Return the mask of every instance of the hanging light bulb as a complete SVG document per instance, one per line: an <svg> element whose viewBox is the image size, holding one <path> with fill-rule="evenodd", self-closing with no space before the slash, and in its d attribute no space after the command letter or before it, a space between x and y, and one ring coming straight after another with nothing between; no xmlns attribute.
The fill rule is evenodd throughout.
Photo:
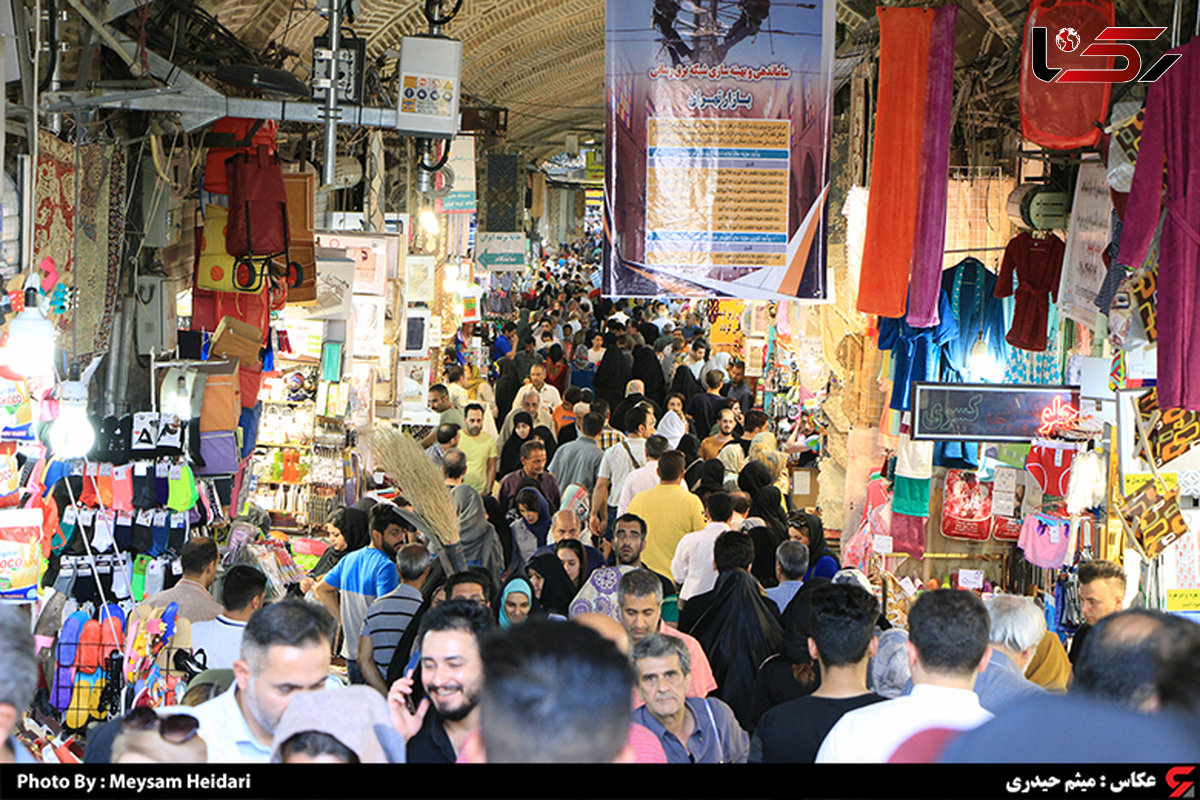
<svg viewBox="0 0 1200 800"><path fill-rule="evenodd" d="M191 399L187 387L187 381L184 374L180 373L175 391L170 394L164 393L164 412L173 415L181 421L186 422L191 419Z"/></svg>
<svg viewBox="0 0 1200 800"><path fill-rule="evenodd" d="M439 231L439 223L436 213L430 209L426 209L420 213L419 218L423 229L430 234L437 234Z"/></svg>
<svg viewBox="0 0 1200 800"><path fill-rule="evenodd" d="M72 367L70 380L62 382L59 387L59 415L49 430L49 443L55 458L65 459L80 458L89 453L95 443L95 432L87 415L88 388L86 382L79 379L78 368Z"/></svg>
<svg viewBox="0 0 1200 800"><path fill-rule="evenodd" d="M22 376L43 375L53 372L55 342L55 333L53 324L45 318L38 307L38 289L28 286L25 290L25 307L9 324L7 345L4 351L4 360L12 371Z"/></svg>
<svg viewBox="0 0 1200 800"><path fill-rule="evenodd" d="M980 331L975 342L972 347L968 362L968 372L972 378L987 382L998 382L1002 377L1001 366L990 353L982 331Z"/></svg>

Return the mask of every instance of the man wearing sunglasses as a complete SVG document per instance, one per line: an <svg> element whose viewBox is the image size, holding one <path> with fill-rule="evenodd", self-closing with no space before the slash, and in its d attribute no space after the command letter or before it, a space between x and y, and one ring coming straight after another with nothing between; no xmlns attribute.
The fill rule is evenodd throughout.
<svg viewBox="0 0 1200 800"><path fill-rule="evenodd" d="M331 643L335 628L333 618L321 607L293 599L285 599L260 609L248 621L242 640L240 658L233 663L235 682L225 693L189 710L200 721L199 734L207 745L209 763L268 763L273 747L276 727L295 693L323 689L329 674Z"/></svg>

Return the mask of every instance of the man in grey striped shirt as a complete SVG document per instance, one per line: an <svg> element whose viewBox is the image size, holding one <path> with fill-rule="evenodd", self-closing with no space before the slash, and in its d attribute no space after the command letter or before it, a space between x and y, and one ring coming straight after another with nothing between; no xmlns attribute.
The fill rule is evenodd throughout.
<svg viewBox="0 0 1200 800"><path fill-rule="evenodd" d="M368 609L358 645L358 663L367 683L386 695L388 689L384 678L396 648L422 603L421 589L430 571L432 560L430 553L423 544L408 544L397 551L396 561L401 580L396 589L376 599Z"/></svg>

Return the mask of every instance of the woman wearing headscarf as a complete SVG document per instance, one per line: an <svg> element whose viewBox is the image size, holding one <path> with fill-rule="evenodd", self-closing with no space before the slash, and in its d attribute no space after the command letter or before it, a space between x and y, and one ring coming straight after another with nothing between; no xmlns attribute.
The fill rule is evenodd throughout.
<svg viewBox="0 0 1200 800"><path fill-rule="evenodd" d="M900 697L911 678L911 673L907 650L908 632L900 628L892 628L881 633L877 637L878 644L876 655L870 660L868 668L868 688L875 693L889 699Z"/></svg>
<svg viewBox="0 0 1200 800"><path fill-rule="evenodd" d="M519 550L522 561L528 561L538 548L546 545L551 526L552 512L544 495L535 488L528 486L519 490L514 499L514 506L507 514L515 548Z"/></svg>
<svg viewBox="0 0 1200 800"><path fill-rule="evenodd" d="M306 593L347 554L370 544L369 523L367 512L351 506L342 508L334 512L325 524L331 543L314 567L300 583L301 592Z"/></svg>
<svg viewBox="0 0 1200 800"><path fill-rule="evenodd" d="M564 569L574 586L576 595L582 589L591 573L589 566L589 560L580 541L572 539L565 539L556 543L554 549L555 553L563 563Z"/></svg>
<svg viewBox="0 0 1200 800"><path fill-rule="evenodd" d="M532 557L526 566L526 572L535 596L535 609L544 614L567 617L570 604L575 594L574 585L566 573L561 561L556 553L549 552Z"/></svg>
<svg viewBox="0 0 1200 800"><path fill-rule="evenodd" d="M535 599L534 594L528 582L522 578L513 578L505 586L501 596L498 618L500 628L505 628L524 621L532 610Z"/></svg>
<svg viewBox="0 0 1200 800"><path fill-rule="evenodd" d="M521 411L513 416L514 424L513 432L504 443L500 457L498 477L506 475L520 467L520 450L522 445L532 437L533 429L533 417L527 412Z"/></svg>
<svg viewBox="0 0 1200 800"><path fill-rule="evenodd" d="M560 394L565 393L570 378L570 368L564 354L563 347L556 342L549 349L544 364L546 371L546 382L557 388Z"/></svg>
<svg viewBox="0 0 1200 800"><path fill-rule="evenodd" d="M783 631L776 606L763 592L759 582L744 569L733 568L719 574L712 595L712 600L686 630L681 616L680 629L697 639L708 656L713 674L719 685L718 696L731 707L743 728L752 729L751 718L752 696L758 668L766 658L777 651L783 639Z"/></svg>
<svg viewBox="0 0 1200 800"><path fill-rule="evenodd" d="M809 568L804 577L805 582L815 577L831 578L838 573L840 566L837 558L833 554L826 541L822 522L815 514L801 513L792 517L787 523L788 527L794 530L795 534L789 532L789 536L805 544L809 550Z"/></svg>
<svg viewBox="0 0 1200 800"><path fill-rule="evenodd" d="M403 763L405 759L405 741L393 726L387 702L375 689L365 686L352 686L343 689L296 692L279 721L275 731L275 747L271 757L271 762L311 762L322 756L330 756L343 763Z"/></svg>
<svg viewBox="0 0 1200 800"><path fill-rule="evenodd" d="M681 440L687 433L686 421L673 410L667 410L658 423L656 432L666 438L669 446L673 449L678 448Z"/></svg>
<svg viewBox="0 0 1200 800"><path fill-rule="evenodd" d="M771 588L779 584L775 573L774 551L787 537L787 518L782 505L782 496L776 486L772 484L773 477L768 466L760 461L751 461L744 466L738 477L738 487L752 499L746 529L754 542L756 553L763 554L752 566L752 572L764 588Z"/></svg>
<svg viewBox="0 0 1200 800"><path fill-rule="evenodd" d="M456 507L463 556L469 565L482 567L488 571L495 585L498 581L505 567L504 551L498 533L488 519L487 512L480 494L466 484L460 484L451 488L451 495Z"/></svg>
<svg viewBox="0 0 1200 800"><path fill-rule="evenodd" d="M1025 671L1026 677L1032 682L1051 692L1066 692L1072 668L1065 649L1054 631L1046 631Z"/></svg>
<svg viewBox="0 0 1200 800"><path fill-rule="evenodd" d="M512 408L517 393L521 385L518 368L511 355L497 360L498 376L495 385L495 392L496 418L498 422L505 419Z"/></svg>
<svg viewBox="0 0 1200 800"><path fill-rule="evenodd" d="M545 444L547 465L551 461L557 448L557 440L556 436L549 427L542 425L534 428L531 435L539 439Z"/></svg>
<svg viewBox="0 0 1200 800"><path fill-rule="evenodd" d="M596 396L608 402L611 409L616 409L624 399L624 392L627 384L632 377L632 371L617 345L616 335L610 332L605 337L605 354L596 370L593 387Z"/></svg>
<svg viewBox="0 0 1200 800"><path fill-rule="evenodd" d="M736 439L724 447L717 453L717 458L724 466L724 482L736 481L746 462L746 458Z"/></svg>
<svg viewBox="0 0 1200 800"><path fill-rule="evenodd" d="M717 458L701 462L697 484L691 487L691 492L701 499L701 503L706 503L709 495L715 492L724 491L724 481L725 467Z"/></svg>
<svg viewBox="0 0 1200 800"><path fill-rule="evenodd" d="M808 640L811 635L811 598L813 589L829 583L829 579L819 578L804 584L782 613L781 622L784 631L779 653L765 660L759 669L754 688L751 716L753 726L767 710L783 702L812 694L820 685L820 664L809 655Z"/></svg>
<svg viewBox="0 0 1200 800"><path fill-rule="evenodd" d="M653 348L647 345L643 345L636 348L633 353L632 377L636 379L642 381L644 386L643 391L646 397L653 402L660 408L664 405L666 392L665 382L662 371L661 364L655 354Z"/></svg>
<svg viewBox="0 0 1200 800"><path fill-rule="evenodd" d="M685 465L685 483L690 488L695 487L700 482L705 461L699 457L699 440L691 434L684 434L676 447L684 455Z"/></svg>

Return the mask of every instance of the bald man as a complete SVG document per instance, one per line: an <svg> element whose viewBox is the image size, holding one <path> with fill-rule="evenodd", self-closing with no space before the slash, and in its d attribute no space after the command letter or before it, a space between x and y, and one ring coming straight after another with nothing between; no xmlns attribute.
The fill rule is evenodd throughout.
<svg viewBox="0 0 1200 800"><path fill-rule="evenodd" d="M572 510L560 510L552 516L552 522L548 544L534 551L533 556L555 552L555 543L570 538L581 542L587 558L587 574L606 565L605 556L597 549L589 544L582 537L583 527Z"/></svg>

